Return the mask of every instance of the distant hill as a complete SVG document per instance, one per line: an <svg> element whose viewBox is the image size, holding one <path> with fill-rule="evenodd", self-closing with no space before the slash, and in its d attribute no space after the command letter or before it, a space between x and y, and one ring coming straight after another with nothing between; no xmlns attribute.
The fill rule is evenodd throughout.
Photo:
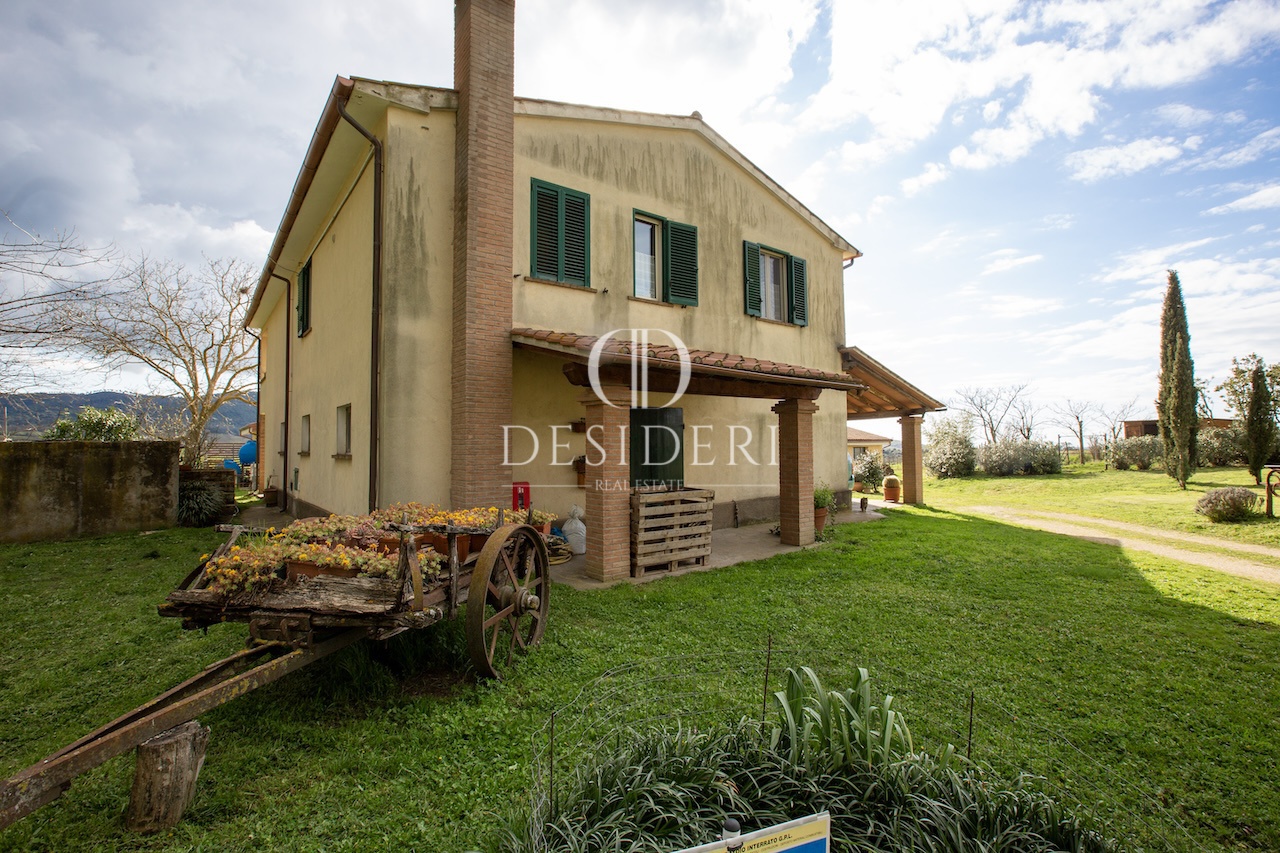
<svg viewBox="0 0 1280 853"><path fill-rule="evenodd" d="M7 414L8 434L14 438L37 438L51 427L63 414L73 416L84 406L91 406L98 409L115 408L126 411L132 411L137 400L148 406L155 405L166 413L176 413L182 409L181 398L129 394L124 392L102 391L82 394L70 393L43 393L0 395L0 410ZM256 407L251 403L233 402L220 407L210 424L207 432L214 436L237 437L241 427L251 423L256 419Z"/></svg>

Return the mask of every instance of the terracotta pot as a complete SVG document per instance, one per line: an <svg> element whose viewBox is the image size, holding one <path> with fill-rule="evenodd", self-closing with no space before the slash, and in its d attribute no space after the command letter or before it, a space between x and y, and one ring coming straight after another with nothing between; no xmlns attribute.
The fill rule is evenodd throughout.
<svg viewBox="0 0 1280 853"><path fill-rule="evenodd" d="M901 487L897 486L885 485L883 488L885 500L889 502L899 502L901 495Z"/></svg>
<svg viewBox="0 0 1280 853"><path fill-rule="evenodd" d="M425 533L426 540L434 550L440 554L447 560L448 554L448 545L447 536L443 534ZM456 536L457 541L458 557L459 563L464 562L470 554L471 546L471 536L467 534L460 534Z"/></svg>
<svg viewBox="0 0 1280 853"><path fill-rule="evenodd" d="M822 507L814 509L814 527L815 533L821 533L825 527L828 516L828 508Z"/></svg>
<svg viewBox="0 0 1280 853"><path fill-rule="evenodd" d="M859 481L855 481L853 485L853 490L857 492L863 492L865 487L863 482Z"/></svg>
<svg viewBox="0 0 1280 853"><path fill-rule="evenodd" d="M480 552L489 539L491 534L487 533L481 534L470 534L470 552ZM459 560L463 559L460 553ZM460 545L462 537L459 537Z"/></svg>
<svg viewBox="0 0 1280 853"><path fill-rule="evenodd" d="M353 568L323 567L313 563L300 561L286 561L286 579L291 581L301 577L313 578L322 575L354 578L358 576L360 570Z"/></svg>

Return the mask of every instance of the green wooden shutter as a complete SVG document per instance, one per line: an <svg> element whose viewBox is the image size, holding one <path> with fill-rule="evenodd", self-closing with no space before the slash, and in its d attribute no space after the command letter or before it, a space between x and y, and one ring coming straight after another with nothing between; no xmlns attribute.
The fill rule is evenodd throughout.
<svg viewBox="0 0 1280 853"><path fill-rule="evenodd" d="M554 188L534 179L532 188L531 233L531 266L533 277L560 280L560 193Z"/></svg>
<svg viewBox="0 0 1280 853"><path fill-rule="evenodd" d="M589 195L569 190L563 190L563 198L562 265L559 280L585 286L589 285Z"/></svg>
<svg viewBox="0 0 1280 853"><path fill-rule="evenodd" d="M666 225L665 255L664 264L666 275L666 301L675 304L694 306L698 305L698 242L697 227L690 225L668 221Z"/></svg>
<svg viewBox="0 0 1280 853"><path fill-rule="evenodd" d="M760 245L744 240L744 293L745 313L751 316L762 317L760 257Z"/></svg>
<svg viewBox="0 0 1280 853"><path fill-rule="evenodd" d="M298 274L296 281L296 334L301 338L310 328L311 274L311 264L310 259Z"/></svg>
<svg viewBox="0 0 1280 853"><path fill-rule="evenodd" d="M801 326L807 326L807 265L804 259L793 257L789 257L790 304L790 321L794 324Z"/></svg>
<svg viewBox="0 0 1280 853"><path fill-rule="evenodd" d="M629 463L632 487L651 487L682 488L684 484L684 431L683 408L631 408L630 413L630 452Z"/></svg>

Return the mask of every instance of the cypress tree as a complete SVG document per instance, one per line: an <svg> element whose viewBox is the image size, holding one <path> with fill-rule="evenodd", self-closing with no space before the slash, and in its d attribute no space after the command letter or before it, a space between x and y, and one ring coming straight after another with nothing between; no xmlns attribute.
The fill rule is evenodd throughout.
<svg viewBox="0 0 1280 853"><path fill-rule="evenodd" d="M1195 467L1195 444L1197 428L1197 395L1194 378L1194 366L1189 347L1189 334L1185 308L1177 272L1169 269L1167 287L1161 321L1161 343L1159 389L1156 405L1164 451L1164 470L1184 489Z"/></svg>
<svg viewBox="0 0 1280 853"><path fill-rule="evenodd" d="M1276 441L1277 433L1274 404L1264 366L1260 359L1251 373L1251 384L1245 420L1245 446L1248 468L1258 484L1262 483L1261 468L1269 459Z"/></svg>

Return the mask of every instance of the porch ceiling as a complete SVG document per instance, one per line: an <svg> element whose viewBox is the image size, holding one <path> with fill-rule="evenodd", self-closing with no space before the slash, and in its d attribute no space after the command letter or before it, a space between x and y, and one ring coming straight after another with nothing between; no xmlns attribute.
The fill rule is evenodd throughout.
<svg viewBox="0 0 1280 853"><path fill-rule="evenodd" d="M825 389L855 392L862 388L860 381L845 374L778 362L765 361L735 354L692 349L687 351L690 373L689 383L685 393L710 396L731 396L776 399L815 399ZM633 361L645 365L649 391L673 392L679 380L681 356L675 347L615 338L608 340L602 348L599 363L600 381L605 384L631 385ZM564 371L570 383L583 387L590 386L587 361L598 340L596 336L516 327L511 333L513 346L556 354L566 360Z"/></svg>
<svg viewBox="0 0 1280 853"><path fill-rule="evenodd" d="M925 414L944 410L946 405L927 394L856 347L840 348L845 373L864 387L860 390L850 391L847 395L847 419L851 420Z"/></svg>

